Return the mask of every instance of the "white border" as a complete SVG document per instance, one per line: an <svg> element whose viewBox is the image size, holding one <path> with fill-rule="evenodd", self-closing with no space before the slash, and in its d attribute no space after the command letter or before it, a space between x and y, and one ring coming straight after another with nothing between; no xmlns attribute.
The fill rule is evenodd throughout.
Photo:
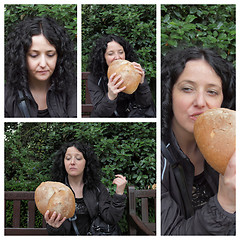
<svg viewBox="0 0 240 240"><path fill-rule="evenodd" d="M161 106L160 95L160 31L161 24L160 9L161 4L236 4L237 8L236 17L236 26L237 31L236 36L239 35L239 22L240 2L231 0L229 1L216 0L212 1L208 0L202 1L190 1L186 0L182 1L174 0L170 1L152 0L124 0L120 1L113 0L109 1L103 0L81 0L83 1L75 0L57 0L45 1L35 0L34 4L77 4L78 16L78 52L77 61L78 65L77 69L78 77L78 93L81 93L81 82L80 84L81 74L81 4L157 4L157 78L156 82L157 86L157 119L107 119L97 118L93 119L89 118L81 118L81 104L78 104L78 119L72 119L55 118L43 120L46 122L118 122L156 122L157 126L157 187L158 185L157 194L157 236L153 237L147 236L123 236L109 237L109 239L146 239L160 239L160 237L164 239L172 236L160 236L160 198L161 200L160 191L160 154L161 156L160 147L160 142L161 138L160 133L161 128L160 123L161 114L160 113ZM4 162L4 122L39 122L39 119L29 119L21 118L17 119L9 118L4 119L4 90L3 86L0 90L0 97L1 95L0 106L2 110L0 113L1 120L0 131L0 143L1 147L0 154L2 161L2 165ZM1 72L4 73L4 4L33 4L34 1L20 0L4 0L0 5L0 18L1 24L0 33L2 33L0 37L1 54L0 59L1 64L0 66ZM4 213L4 167L2 167L0 178L1 190L0 207L0 211ZM16 237L4 236L4 214L0 219L1 232L1 236L12 239ZM239 97L237 93L237 124L239 123ZM237 44L236 52L237 50L237 65L239 62L239 55L238 51L239 41L239 37L237 37L236 45ZM239 146L239 124L237 125L237 146ZM237 237L240 235L238 230L239 220L239 215L237 214ZM210 238L210 236L194 236L194 238ZM78 94L78 103L81 103L81 94ZM178 238L192 238L193 236L185 237L187 236L178 236ZM239 92L240 85L237 80L237 92ZM18 236L18 238L29 238L32 236ZM86 238L99 239L99 237L94 236ZM239 72L237 67L237 79L239 79ZM225 236L216 236L219 238L226 239ZM239 172L239 164L237 164L237 172ZM237 204L237 212L239 212L239 204ZM237 176L237 182L239 182L239 173ZM44 236L37 236L33 238L41 238ZM67 237L54 237L60 239ZM54 238L52 235L46 238ZM237 194L237 201L239 198L239 194ZM2 75L2 82L4 78L3 73ZM237 150L237 159L239 155ZM235 237L227 237L231 239Z"/></svg>

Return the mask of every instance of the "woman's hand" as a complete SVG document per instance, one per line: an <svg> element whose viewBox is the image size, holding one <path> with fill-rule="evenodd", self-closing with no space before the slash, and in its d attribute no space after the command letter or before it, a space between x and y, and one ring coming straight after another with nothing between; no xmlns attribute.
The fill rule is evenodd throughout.
<svg viewBox="0 0 240 240"><path fill-rule="evenodd" d="M113 184L116 184L117 188L116 189L116 193L120 195L122 195L124 192L125 187L127 183L126 177L123 177L123 176L119 174L114 176L117 177L113 180Z"/></svg>
<svg viewBox="0 0 240 240"><path fill-rule="evenodd" d="M46 223L47 223L51 226L55 228L59 228L66 219L66 217L65 217L61 220L60 221L61 215L62 214L57 214L55 211L49 219L49 212L50 214L49 210L47 210L44 216Z"/></svg>
<svg viewBox="0 0 240 240"><path fill-rule="evenodd" d="M234 213L236 210L236 151L232 156L229 162L225 171L224 176L220 174L219 181L219 186L218 193L217 197L220 204L224 210L230 213Z"/></svg>
<svg viewBox="0 0 240 240"><path fill-rule="evenodd" d="M145 73L140 64L136 63L137 62L133 62L131 63L135 66L134 67L141 76L141 80L140 84L142 84L144 81L145 77Z"/></svg>
<svg viewBox="0 0 240 240"><path fill-rule="evenodd" d="M110 76L108 83L108 98L111 100L115 100L118 95L118 93L123 91L126 87L127 86L125 86L121 88L118 87L123 83L123 79L118 82L117 82L121 77L121 75L116 75L118 74L114 73Z"/></svg>

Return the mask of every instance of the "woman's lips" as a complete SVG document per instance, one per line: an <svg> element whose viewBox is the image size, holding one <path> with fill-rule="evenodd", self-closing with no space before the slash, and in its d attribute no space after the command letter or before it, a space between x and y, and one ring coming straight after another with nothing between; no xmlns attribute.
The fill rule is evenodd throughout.
<svg viewBox="0 0 240 240"><path fill-rule="evenodd" d="M77 168L70 168L70 170L75 170Z"/></svg>
<svg viewBox="0 0 240 240"><path fill-rule="evenodd" d="M190 114L190 119L196 121L197 117L204 112L198 112L200 113L195 113L191 115Z"/></svg>
<svg viewBox="0 0 240 240"><path fill-rule="evenodd" d="M46 71L38 71L36 72L43 75L48 73L47 69Z"/></svg>

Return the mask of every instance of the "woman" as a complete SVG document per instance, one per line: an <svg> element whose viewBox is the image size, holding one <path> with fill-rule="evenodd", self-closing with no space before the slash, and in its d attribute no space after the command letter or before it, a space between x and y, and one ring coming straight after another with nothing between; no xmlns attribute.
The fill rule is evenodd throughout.
<svg viewBox="0 0 240 240"><path fill-rule="evenodd" d="M205 50L194 47L186 49L173 51L166 56L162 61L162 141L162 162L161 203L162 235L223 235L234 234L235 229L236 193L235 177L236 171L235 162L235 153L230 160L224 176L220 175L210 167L204 159L196 144L193 133L194 122L197 116L208 109L218 107L222 107L235 109L235 71L232 65L211 50Z"/></svg>
<svg viewBox="0 0 240 240"><path fill-rule="evenodd" d="M151 91L145 78L145 73L140 64L137 63L138 59L133 49L128 42L119 36L111 35L107 35L97 40L96 45L92 51L89 69L91 74L88 79L88 87L94 108L91 114L92 117L128 117L132 114L128 113L136 106L139 106L145 113L146 117L155 117L154 109L153 108ZM108 80L107 73L108 67L113 61L118 59L127 60L131 62L142 77L142 80L137 90L133 94L129 95L122 92L126 87L119 88L123 81L116 82L122 77L113 73ZM132 116L133 117L141 117L139 112Z"/></svg>
<svg viewBox="0 0 240 240"><path fill-rule="evenodd" d="M116 192L112 199L110 196L105 186L100 182L100 166L96 156L92 149L89 145L78 142L70 142L63 145L60 150L56 153L52 171L53 176L53 180L64 183L71 188L75 196L76 204L75 216L78 218L75 221L77 227L78 235L85 235L89 234L89 229L93 219L100 214L101 218L107 223L112 225L116 224L121 219L125 206L126 195L123 193L127 182L125 177L119 174L113 181L113 184L116 184ZM49 218L49 211L46 211L45 216L44 216L47 223L47 229L49 234L58 235L77 235L72 223L72 219L68 219L64 218L60 220L61 216L55 213Z"/></svg>
<svg viewBox="0 0 240 240"><path fill-rule="evenodd" d="M6 78L5 95L5 117L77 117L76 102L76 82L75 69L74 65L76 62L73 46L69 37L63 27L57 24L56 21L48 17L37 17L26 19L17 24L15 28L8 35L5 52L5 74Z"/></svg>

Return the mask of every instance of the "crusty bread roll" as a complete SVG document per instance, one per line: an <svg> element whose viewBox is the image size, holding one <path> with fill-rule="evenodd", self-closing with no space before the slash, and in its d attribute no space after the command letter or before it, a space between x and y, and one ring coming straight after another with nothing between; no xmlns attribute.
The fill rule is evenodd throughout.
<svg viewBox="0 0 240 240"><path fill-rule="evenodd" d="M47 182L43 182L36 188L35 193L35 202L37 207L40 212L43 216L48 209L50 212L49 216L53 215L54 210L57 214L61 213L61 218L65 217L69 218L73 216L75 211L75 198L73 193L70 188L63 184L64 183L48 181Z"/></svg>
<svg viewBox="0 0 240 240"><path fill-rule="evenodd" d="M201 152L206 160L215 170L224 175L227 165L231 157L235 151L236 145L236 120L235 111L223 108L217 108L213 109L210 109L198 116L195 122L194 127L194 135L198 146Z"/></svg>
<svg viewBox="0 0 240 240"><path fill-rule="evenodd" d="M121 88L125 86L127 87L123 90L124 93L131 94L135 92L138 87L138 86L141 81L141 76L134 67L132 63L126 60L114 60L110 65L108 69L108 74L107 72L108 78L114 73L118 74L116 75L121 75L121 77L119 80L119 81L122 79L125 81L118 87Z"/></svg>

